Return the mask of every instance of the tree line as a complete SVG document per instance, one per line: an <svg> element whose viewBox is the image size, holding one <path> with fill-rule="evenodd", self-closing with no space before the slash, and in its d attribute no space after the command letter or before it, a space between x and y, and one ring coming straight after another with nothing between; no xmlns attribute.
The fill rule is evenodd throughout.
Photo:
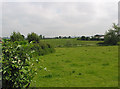
<svg viewBox="0 0 120 89"><path fill-rule="evenodd" d="M90 41L103 41L105 39L100 37L105 36L103 35L96 35L94 36L88 37L84 36L78 37L77 40Z"/></svg>
<svg viewBox="0 0 120 89"><path fill-rule="evenodd" d="M17 41L21 41L28 40L29 44L32 40L33 41L37 43L39 43L40 39L43 39L45 37L41 35L37 35L37 34L33 32L28 34L26 39L24 35L23 35L19 32L13 32L11 36L10 35L10 40L14 42Z"/></svg>
<svg viewBox="0 0 120 89"><path fill-rule="evenodd" d="M120 27L118 27L114 22L112 28L105 32L105 35L96 35L89 37L84 36L78 37L77 36L77 40L94 41L104 41L104 42L98 44L111 45L116 45L120 40ZM27 36L26 40L28 40L28 42L35 41L33 42L39 43L40 39L48 39L46 38L45 37L41 35L37 35L36 33L32 32L33 33L29 33ZM12 42L17 41L21 41L25 40L25 36L20 34L19 32L13 32L11 36L10 37L11 41L14 41ZM57 36L59 37L55 37L51 39L68 39L73 38L71 36L65 37L67 36L61 37L63 36Z"/></svg>

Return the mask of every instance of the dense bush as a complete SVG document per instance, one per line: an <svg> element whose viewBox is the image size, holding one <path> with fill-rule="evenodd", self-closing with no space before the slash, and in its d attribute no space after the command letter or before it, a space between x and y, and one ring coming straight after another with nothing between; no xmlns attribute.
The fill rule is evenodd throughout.
<svg viewBox="0 0 120 89"><path fill-rule="evenodd" d="M33 61L32 53L33 55L33 50L32 50L28 52L26 49L29 48L29 47L31 44L22 45L22 42L21 45L17 42L4 42L2 48L2 54L3 52L2 61L2 71L3 77L2 75L3 88L18 88L27 87L31 84L30 83L36 72L36 69L33 63L33 62L35 59Z"/></svg>
<svg viewBox="0 0 120 89"><path fill-rule="evenodd" d="M35 41L33 42L39 43L40 37L35 33L33 32L29 34L28 33L27 38L28 42Z"/></svg>
<svg viewBox="0 0 120 89"><path fill-rule="evenodd" d="M83 36L82 35L81 40L86 40L86 38L87 37Z"/></svg>
<svg viewBox="0 0 120 89"><path fill-rule="evenodd" d="M104 44L115 45L117 44L118 40L118 38L114 30L109 30L106 34L104 38Z"/></svg>
<svg viewBox="0 0 120 89"><path fill-rule="evenodd" d="M87 42L89 39L90 41L90 37L86 37Z"/></svg>
<svg viewBox="0 0 120 89"><path fill-rule="evenodd" d="M119 36L120 31L120 27L118 27L114 22L112 28L113 26L113 28L109 30L108 29L108 33L107 31L104 38L104 44L111 45L116 45L120 40L120 34Z"/></svg>
<svg viewBox="0 0 120 89"><path fill-rule="evenodd" d="M53 47L50 45L42 42L36 43L32 42L32 40L29 44L27 41L17 41L13 42L6 40L4 40L2 47L2 74L3 74L2 78L3 84L3 88L19 88L28 87L34 76L36 72L36 69L34 65L35 62L39 63L39 59L36 59L38 56L43 55L54 52L55 51Z"/></svg>
<svg viewBox="0 0 120 89"><path fill-rule="evenodd" d="M55 51L53 47L49 44L47 44L43 42L38 42L40 43L32 43L34 44L30 47L29 48L30 51L31 49L35 50L35 54L41 56L39 55L44 55L49 53L53 53Z"/></svg>
<svg viewBox="0 0 120 89"><path fill-rule="evenodd" d="M18 32L13 32L11 36L10 35L10 40L14 42L15 41L23 41L24 40L24 36L22 35Z"/></svg>

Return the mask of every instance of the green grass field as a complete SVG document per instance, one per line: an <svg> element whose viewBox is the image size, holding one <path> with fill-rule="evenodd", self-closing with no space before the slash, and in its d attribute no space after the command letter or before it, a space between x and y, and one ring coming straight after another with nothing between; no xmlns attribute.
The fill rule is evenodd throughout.
<svg viewBox="0 0 120 89"><path fill-rule="evenodd" d="M50 44L55 47L67 47L69 46L72 47L70 46L75 47L78 46L76 47L85 46L97 46L97 42L98 43L103 41L82 41L78 40L75 38L73 39L45 39L41 40L43 41Z"/></svg>
<svg viewBox="0 0 120 89"><path fill-rule="evenodd" d="M38 71L37 75L35 76L31 84L30 83L30 87L117 87L118 85L118 46L95 46L95 42L96 43L98 42L90 41L85 41L86 43L79 41L79 43L88 44L94 43L94 46L90 46L72 47L66 47L56 48L56 52L48 55L40 56L41 61L40 65L36 64ZM52 44L57 47L59 44L61 45L66 43L63 41L47 40L46 40L47 42ZM39 66L47 67L47 71L46 71ZM75 43L74 41L73 43ZM62 42L64 43L61 43Z"/></svg>

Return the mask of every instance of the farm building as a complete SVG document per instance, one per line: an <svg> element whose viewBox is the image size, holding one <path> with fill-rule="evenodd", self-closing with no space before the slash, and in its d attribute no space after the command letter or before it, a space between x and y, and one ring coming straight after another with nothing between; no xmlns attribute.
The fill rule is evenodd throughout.
<svg viewBox="0 0 120 89"><path fill-rule="evenodd" d="M94 37L96 38L103 39L104 39L104 35L95 35Z"/></svg>

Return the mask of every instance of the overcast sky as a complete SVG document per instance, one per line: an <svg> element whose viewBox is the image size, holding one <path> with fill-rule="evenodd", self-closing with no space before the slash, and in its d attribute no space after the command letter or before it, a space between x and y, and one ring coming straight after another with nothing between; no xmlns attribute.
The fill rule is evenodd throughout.
<svg viewBox="0 0 120 89"><path fill-rule="evenodd" d="M1 21L2 25L2 36L10 36L11 32L15 31L19 31L22 34L26 36L29 33L34 32L40 35L41 34L47 37L52 37L61 35L62 36L83 36L81 35L89 36L97 34L104 34L112 25L112 23L118 23L118 2L114 1L114 0L110 2L104 2L104 0L101 0L101 2L95 2L97 1L89 2L91 1L81 2L4 2L2 5L2 22ZM1 17L1 13L0 15Z"/></svg>

